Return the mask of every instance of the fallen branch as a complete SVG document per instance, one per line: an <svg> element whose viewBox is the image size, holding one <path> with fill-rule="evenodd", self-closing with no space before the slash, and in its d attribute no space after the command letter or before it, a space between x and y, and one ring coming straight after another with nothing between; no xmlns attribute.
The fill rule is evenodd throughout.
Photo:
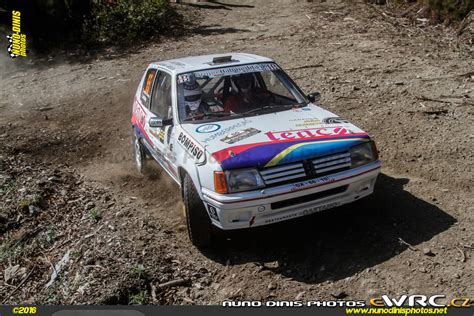
<svg viewBox="0 0 474 316"><path fill-rule="evenodd" d="M417 99L424 101L429 101L443 103L449 103L447 104L453 103L453 102L437 99L430 98L422 95L423 96L417 96Z"/></svg>
<svg viewBox="0 0 474 316"><path fill-rule="evenodd" d="M437 109L431 109L433 110L427 110L421 111L425 114L431 115L433 114L438 115L443 114L447 114L448 112L448 110L444 109L435 110Z"/></svg>
<svg viewBox="0 0 474 316"><path fill-rule="evenodd" d="M158 286L159 289L164 289L170 287L185 285L187 285L191 282L190 281L189 279L176 279L178 280L174 280L160 284Z"/></svg>
<svg viewBox="0 0 474 316"><path fill-rule="evenodd" d="M321 64L314 64L312 65L305 65L297 67L292 68L288 68L285 70L295 70L311 68L323 67L323 65Z"/></svg>
<svg viewBox="0 0 474 316"><path fill-rule="evenodd" d="M398 239L400 243L406 245L410 250L415 251L420 251L419 249L413 246L405 241L400 237Z"/></svg>
<svg viewBox="0 0 474 316"><path fill-rule="evenodd" d="M461 261L464 262L466 261L466 257L464 251L460 248L456 246L456 249L458 249L462 256Z"/></svg>
<svg viewBox="0 0 474 316"><path fill-rule="evenodd" d="M427 78L423 78L420 80L427 81L443 79L446 79L460 77L469 77L474 75L474 71L470 71L470 72L463 73L461 74L457 74L449 76L439 77Z"/></svg>

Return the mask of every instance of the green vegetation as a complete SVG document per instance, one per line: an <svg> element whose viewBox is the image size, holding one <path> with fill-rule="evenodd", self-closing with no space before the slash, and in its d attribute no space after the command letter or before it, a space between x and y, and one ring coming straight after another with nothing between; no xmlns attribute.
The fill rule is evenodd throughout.
<svg viewBox="0 0 474 316"><path fill-rule="evenodd" d="M34 195L20 200L18 203L19 208L25 210L23 209L27 209L30 205L38 206L42 203L43 199L41 195L40 194L36 194Z"/></svg>
<svg viewBox="0 0 474 316"><path fill-rule="evenodd" d="M94 208L94 209L91 210L90 214L89 214L91 219L97 222L102 219L102 215L101 214L98 210Z"/></svg>
<svg viewBox="0 0 474 316"><path fill-rule="evenodd" d="M12 1L0 5L0 12L10 12L15 9L21 12L22 29L27 33L31 40L31 44L38 50L46 51L52 48L66 48L71 46L94 47L105 45L125 46L130 44L134 44L138 41L147 40L154 36L167 34L172 31L181 29L180 17L167 0L35 0L18 2ZM1 23L8 29L11 29L11 19L2 19Z"/></svg>
<svg viewBox="0 0 474 316"><path fill-rule="evenodd" d="M90 18L86 19L83 28L83 34L86 41L93 43L129 43L138 39L146 39L156 34L162 34L167 30L171 20L177 17L167 0L143 0L139 1L129 0L119 0L104 2L106 1L95 0L92 3Z"/></svg>
<svg viewBox="0 0 474 316"><path fill-rule="evenodd" d="M148 296L146 291L144 290L134 294L130 294L128 298L129 304L132 305L142 305L146 304L148 300Z"/></svg>
<svg viewBox="0 0 474 316"><path fill-rule="evenodd" d="M131 275L139 279L145 279L146 277L146 272L144 266L141 264L135 265L137 266L132 267L131 271Z"/></svg>

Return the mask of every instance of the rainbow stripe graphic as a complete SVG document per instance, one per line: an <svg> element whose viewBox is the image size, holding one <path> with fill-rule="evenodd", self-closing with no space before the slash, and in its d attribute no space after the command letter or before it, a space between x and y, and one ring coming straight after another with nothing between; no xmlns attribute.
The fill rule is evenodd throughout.
<svg viewBox="0 0 474 316"><path fill-rule="evenodd" d="M221 164L224 170L251 167L263 168L301 161L307 159L312 159L321 156L333 154L347 150L353 146L370 140L369 136L365 133L358 133L354 134L330 136L313 139L285 140L277 140L229 147L218 151L211 155Z"/></svg>

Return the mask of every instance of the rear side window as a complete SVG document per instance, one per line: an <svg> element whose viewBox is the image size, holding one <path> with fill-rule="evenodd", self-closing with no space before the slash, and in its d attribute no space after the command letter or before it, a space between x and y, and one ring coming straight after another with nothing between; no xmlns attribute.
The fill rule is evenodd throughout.
<svg viewBox="0 0 474 316"><path fill-rule="evenodd" d="M157 69L149 69L146 74L144 83L143 84L141 95L141 99L144 105L146 105L149 109L150 105L151 93L154 81L157 73Z"/></svg>
<svg viewBox="0 0 474 316"><path fill-rule="evenodd" d="M151 104L150 111L159 117L164 118L171 118L171 105L172 101L171 94L171 77L168 73L160 72L159 76L153 89L153 94Z"/></svg>

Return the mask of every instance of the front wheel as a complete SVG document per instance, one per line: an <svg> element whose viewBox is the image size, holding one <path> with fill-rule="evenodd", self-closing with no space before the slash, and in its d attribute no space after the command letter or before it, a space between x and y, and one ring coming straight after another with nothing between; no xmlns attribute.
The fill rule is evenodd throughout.
<svg viewBox="0 0 474 316"><path fill-rule="evenodd" d="M191 241L197 248L205 248L211 246L212 234L212 225L204 204L199 195L189 175L186 175L183 181L183 197L185 209L188 234Z"/></svg>

